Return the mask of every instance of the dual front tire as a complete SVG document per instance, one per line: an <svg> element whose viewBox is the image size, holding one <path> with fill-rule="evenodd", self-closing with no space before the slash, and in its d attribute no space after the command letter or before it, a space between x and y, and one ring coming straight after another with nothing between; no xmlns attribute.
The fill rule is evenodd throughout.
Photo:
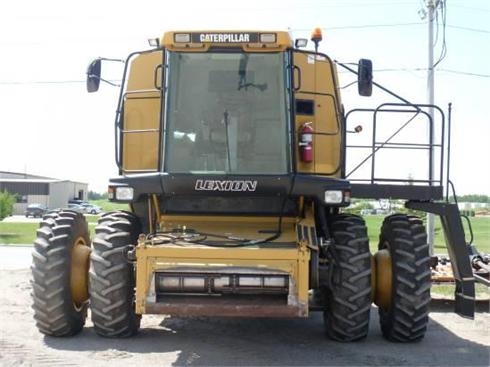
<svg viewBox="0 0 490 367"><path fill-rule="evenodd" d="M431 277L429 247L424 225L419 218L402 214L395 214L385 218L382 226L378 248L388 260L388 266L377 265L377 276L372 276L373 269L366 226L363 218L352 215L337 215L330 218L329 229L333 241L328 251L329 273L329 283L321 285L326 289L327 301L324 317L325 330L328 337L341 342L362 340L367 336L369 325L371 303L377 287L383 287L384 297L383 302L378 302L380 324L383 335L386 339L396 342L413 342L423 338L427 329L430 298Z"/></svg>
<svg viewBox="0 0 490 367"><path fill-rule="evenodd" d="M47 214L41 222L34 245L32 268L32 292L34 315L39 332L52 336L69 336L79 333L85 324L90 295L90 308L95 331L100 335L108 337L125 337L133 335L139 330L141 316L134 313L134 297L135 277L133 265L127 261L125 252L128 246L135 244L141 229L139 221L132 213L120 211L106 214L99 219L91 253L88 225L83 215L73 211L64 210Z"/></svg>

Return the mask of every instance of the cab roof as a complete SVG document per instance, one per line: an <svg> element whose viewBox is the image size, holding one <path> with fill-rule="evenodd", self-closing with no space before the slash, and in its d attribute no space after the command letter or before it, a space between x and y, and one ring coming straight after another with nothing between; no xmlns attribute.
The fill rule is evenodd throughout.
<svg viewBox="0 0 490 367"><path fill-rule="evenodd" d="M208 51L211 47L228 48L241 48L247 52L272 52L283 51L293 46L292 40L288 32L284 31L234 30L221 30L219 31L208 30L204 31L172 31L164 33L160 43L164 47L168 49L177 51L198 52Z"/></svg>

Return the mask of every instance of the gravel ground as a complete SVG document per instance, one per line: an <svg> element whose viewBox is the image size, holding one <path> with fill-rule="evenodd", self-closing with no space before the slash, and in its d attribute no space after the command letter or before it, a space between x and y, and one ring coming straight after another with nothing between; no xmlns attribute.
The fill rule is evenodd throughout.
<svg viewBox="0 0 490 367"><path fill-rule="evenodd" d="M148 315L143 316L141 332L135 337L128 339L107 339L96 336L89 318L83 332L75 337L65 338L46 337L37 331L32 316L30 293L30 248L0 246L0 354L0 366L123 366L127 365L152 366L188 365L205 366L229 365L234 366L312 366L316 365L333 366L488 366L490 362L490 313L478 312L474 321L465 319L434 305L426 337L421 342L413 344L399 344L387 342L382 338L378 323L377 310L373 306L370 333L366 340L358 343L337 343L324 338L321 313L314 313L307 319L252 319L196 318L187 319Z"/></svg>

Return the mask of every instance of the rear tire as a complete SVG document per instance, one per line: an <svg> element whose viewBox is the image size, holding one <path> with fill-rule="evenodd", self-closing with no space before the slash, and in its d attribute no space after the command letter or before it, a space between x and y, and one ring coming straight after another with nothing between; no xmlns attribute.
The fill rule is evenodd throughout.
<svg viewBox="0 0 490 367"><path fill-rule="evenodd" d="M138 236L141 232L141 226L137 217L129 212L120 211L105 213L99 220L95 230L96 234L93 243L94 248L91 255L90 278L91 313L95 331L100 335L106 337L128 337L136 334L139 328L141 315L135 314L135 275L133 265L127 261L126 252L129 245L136 245Z"/></svg>
<svg viewBox="0 0 490 367"><path fill-rule="evenodd" d="M422 221L418 218L400 214L395 214L385 218L381 231L379 249L388 249L391 257L392 269L392 281L391 304L389 309L379 308L380 323L383 334L386 339L396 342L411 342L420 340L424 337L428 322L429 304L431 299L430 295L431 277L429 247L427 243L427 236Z"/></svg>
<svg viewBox="0 0 490 367"><path fill-rule="evenodd" d="M90 242L87 222L83 216L73 211L61 211L47 214L41 222L40 227L37 231L37 237L34 243L32 271L32 292L34 316L37 327L41 333L51 336L68 336L76 334L81 331L85 323L87 311L88 300L78 305L73 300L70 282L72 262L72 251L77 245L90 246Z"/></svg>
<svg viewBox="0 0 490 367"><path fill-rule="evenodd" d="M352 215L338 215L331 218L329 225L330 233L334 240L333 247L329 257L330 263L331 284L327 285L327 307L324 313L325 330L328 337L334 340L344 342L361 340L367 336L369 325L371 302L371 258L366 226L364 220L360 217Z"/></svg>

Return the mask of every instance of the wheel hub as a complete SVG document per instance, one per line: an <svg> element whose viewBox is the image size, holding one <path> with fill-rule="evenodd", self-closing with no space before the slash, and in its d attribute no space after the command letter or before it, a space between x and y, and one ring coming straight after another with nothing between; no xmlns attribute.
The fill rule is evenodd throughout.
<svg viewBox="0 0 490 367"><path fill-rule="evenodd" d="M72 297L74 304L79 307L85 303L89 299L88 288L88 283L89 261L91 250L86 243L84 238L80 237L77 240L72 250L71 259L71 268L70 285Z"/></svg>
<svg viewBox="0 0 490 367"><path fill-rule="evenodd" d="M390 253L388 249L384 249L377 251L374 257L376 266L375 267L375 290L374 303L381 308L386 311L390 309L391 305L392 293L392 261Z"/></svg>

